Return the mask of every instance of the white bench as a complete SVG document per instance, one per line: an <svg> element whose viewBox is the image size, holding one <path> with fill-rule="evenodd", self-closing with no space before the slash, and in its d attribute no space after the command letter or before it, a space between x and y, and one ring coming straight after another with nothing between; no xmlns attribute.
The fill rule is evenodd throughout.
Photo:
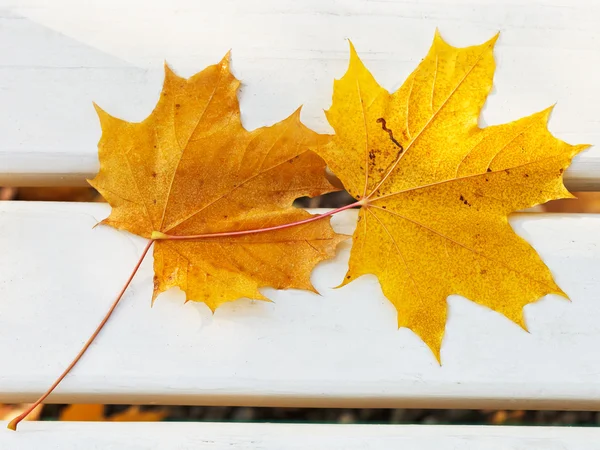
<svg viewBox="0 0 600 450"><path fill-rule="evenodd" d="M489 124L515 119L559 101L549 127L557 136L573 143L600 142L598 70L600 66L600 7L594 0L543 0L529 6L507 1L471 2L345 1L239 0L212 2L181 0L164 5L146 1L103 0L90 4L73 0L0 0L0 185L80 185L97 170L96 144L100 130L90 101L121 117L139 121L152 109L161 86L162 62L165 57L180 74L189 75L216 61L232 46L234 72L244 83L240 97L244 123L249 128L275 122L304 102L303 121L319 131L328 131L321 109L329 105L333 78L341 76L347 64L347 37L351 37L362 57L387 88L396 88L427 50L436 25L456 46L481 42L499 28L503 33L497 47L496 95L492 96L482 117ZM535 247L573 303L551 296L525 308L530 335L498 314L458 297L451 297L447 333L442 350L443 367L439 367L426 346L408 330L396 330L395 310L382 294L376 278L367 276L339 290L333 290L345 273L351 242L343 243L335 259L317 266L312 278L322 297L299 291L266 291L275 303L239 301L220 307L213 317L204 304L184 303L181 292L167 292L150 308L152 281L151 257L147 259L110 322L78 366L49 398L50 402L266 406L570 409L600 409L600 215L518 214L511 221L516 231ZM91 228L110 211L102 204L0 202L0 403L33 401L65 367L100 320L143 249L144 240L106 227ZM400 425L350 425L195 423L147 424L23 422L17 434L0 428L0 449L208 449L235 448L266 449L489 449L600 449L600 428L572 428ZM577 158L565 175L572 190L600 190L600 150L593 148ZM348 210L332 219L337 231L352 232L356 213Z"/></svg>

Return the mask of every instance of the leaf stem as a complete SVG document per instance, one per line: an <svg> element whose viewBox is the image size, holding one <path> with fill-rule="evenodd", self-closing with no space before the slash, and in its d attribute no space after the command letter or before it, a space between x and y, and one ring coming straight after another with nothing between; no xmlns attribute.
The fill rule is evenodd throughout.
<svg viewBox="0 0 600 450"><path fill-rule="evenodd" d="M16 431L18 424L24 419L40 404L47 398L79 361L103 328L111 316L124 294L133 279L154 241L155 240L149 240L133 270L125 284L103 319L94 332L84 345L80 351L70 364L56 380L52 385L40 398L21 414L13 419L6 428Z"/></svg>
<svg viewBox="0 0 600 450"><path fill-rule="evenodd" d="M289 228L313 222L357 206L362 206L367 203L366 198L351 204L340 207L319 215L315 215L300 221L265 228L228 232L183 236L178 236L168 235L161 232L154 231L150 240L144 249L139 259L125 284L103 319L94 332L70 364L43 395L25 411L10 422L7 428L16 431L18 424L24 419L40 404L48 397L74 367L79 361L99 334L111 316L134 277L153 243L157 240L184 240L239 236L261 233Z"/></svg>
<svg viewBox="0 0 600 450"><path fill-rule="evenodd" d="M153 240L187 240L213 238L242 236L279 230L293 227L313 222L357 206L362 206L366 204L366 200L361 200L329 211L319 215L315 215L303 220L270 227L238 231L224 232L194 235L170 235L162 233L163 232L154 231L151 236Z"/></svg>

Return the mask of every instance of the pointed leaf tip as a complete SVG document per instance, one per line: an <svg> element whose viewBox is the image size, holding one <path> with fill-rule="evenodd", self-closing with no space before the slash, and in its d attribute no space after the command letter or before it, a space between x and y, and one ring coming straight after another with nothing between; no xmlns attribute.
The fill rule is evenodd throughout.
<svg viewBox="0 0 600 450"><path fill-rule="evenodd" d="M554 103L540 112L543 118L545 123L547 124L556 105L556 103Z"/></svg>
<svg viewBox="0 0 600 450"><path fill-rule="evenodd" d="M441 355L441 346L437 346L433 347L433 346L427 343L426 344L428 348L429 348L433 355L436 361L440 367L442 366Z"/></svg>
<svg viewBox="0 0 600 450"><path fill-rule="evenodd" d="M106 114L106 113L96 102L92 102L93 104L93 106L98 115L101 116L102 114Z"/></svg>
<svg viewBox="0 0 600 450"><path fill-rule="evenodd" d="M357 51L353 43L348 38L348 41L350 53L351 58L354 58L352 57L359 59Z"/></svg>
<svg viewBox="0 0 600 450"><path fill-rule="evenodd" d="M364 67L364 65L357 52L355 47L353 43L348 39L350 54L348 70L349 70L356 65L360 67Z"/></svg>
<svg viewBox="0 0 600 450"><path fill-rule="evenodd" d="M166 60L164 60L163 67L165 74L165 78L168 76L172 76L176 77L177 76Z"/></svg>
<svg viewBox="0 0 600 450"><path fill-rule="evenodd" d="M354 45L350 39L347 39L349 46L349 47L351 54L356 54L356 50Z"/></svg>
<svg viewBox="0 0 600 450"><path fill-rule="evenodd" d="M291 116L292 116L300 120L301 112L304 105L300 104L292 114Z"/></svg>
<svg viewBox="0 0 600 450"><path fill-rule="evenodd" d="M230 72L230 71L231 50L232 49L228 50L219 63L221 69Z"/></svg>
<svg viewBox="0 0 600 450"><path fill-rule="evenodd" d="M308 286L304 288L307 290L315 294L320 297L322 297L323 296L309 280Z"/></svg>
<svg viewBox="0 0 600 450"><path fill-rule="evenodd" d="M488 41L491 45L495 45L500 36L500 31L499 31Z"/></svg>
<svg viewBox="0 0 600 450"><path fill-rule="evenodd" d="M103 128L107 125L109 121L114 120L119 120L108 113L100 107L97 103L93 102L92 102L95 110L99 119L101 127Z"/></svg>

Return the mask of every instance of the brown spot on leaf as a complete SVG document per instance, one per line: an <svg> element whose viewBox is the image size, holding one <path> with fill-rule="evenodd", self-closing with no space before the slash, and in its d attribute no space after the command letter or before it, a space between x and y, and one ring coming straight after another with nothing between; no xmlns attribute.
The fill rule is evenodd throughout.
<svg viewBox="0 0 600 450"><path fill-rule="evenodd" d="M386 120L382 117L376 120L376 123L380 123L383 130L388 133L389 136L391 141L400 149L398 153L398 155L400 155L404 149L403 148L401 144L394 138L393 132L392 130L387 128L386 124Z"/></svg>

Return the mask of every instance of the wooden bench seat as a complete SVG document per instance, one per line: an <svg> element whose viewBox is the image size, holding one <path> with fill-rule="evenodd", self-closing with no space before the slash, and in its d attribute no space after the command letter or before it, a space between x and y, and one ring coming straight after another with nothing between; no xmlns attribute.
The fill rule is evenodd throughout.
<svg viewBox="0 0 600 450"><path fill-rule="evenodd" d="M391 450L395 449L426 450L454 449L467 450L510 449L545 450L550 449L573 450L599 449L600 433L594 428L487 426L382 425L353 425L238 423L61 423L38 422L21 424L22 432L3 435L0 441L6 449L15 450L50 449L71 450L97 450L131 448L137 450L164 449L191 450L223 450L228 449L269 450L303 450L307 449L324 450Z"/></svg>
<svg viewBox="0 0 600 450"><path fill-rule="evenodd" d="M331 289L343 279L351 242L341 244L335 259L318 265L311 278L322 296L299 290L266 291L275 303L240 300L219 308L213 316L205 304L184 301L182 293L174 290L162 295L151 309L152 259L146 260L112 319L81 363L53 394L53 402L153 403L168 404L284 406L567 409L600 409L600 300L600 215L557 215L532 213L513 216L513 227L536 248L572 301L550 296L525 308L530 334L502 316L457 296L451 297L447 333L442 349L442 368L424 344L407 329L396 330L394 307L384 298L376 278L369 275L341 289ZM124 282L143 248L144 240L107 227L91 228L110 211L106 204L0 202L0 296L2 303L0 310L0 362L0 399L5 402L33 401L64 368L99 321ZM347 211L334 217L333 223L338 232L351 233L355 225L356 211Z"/></svg>

